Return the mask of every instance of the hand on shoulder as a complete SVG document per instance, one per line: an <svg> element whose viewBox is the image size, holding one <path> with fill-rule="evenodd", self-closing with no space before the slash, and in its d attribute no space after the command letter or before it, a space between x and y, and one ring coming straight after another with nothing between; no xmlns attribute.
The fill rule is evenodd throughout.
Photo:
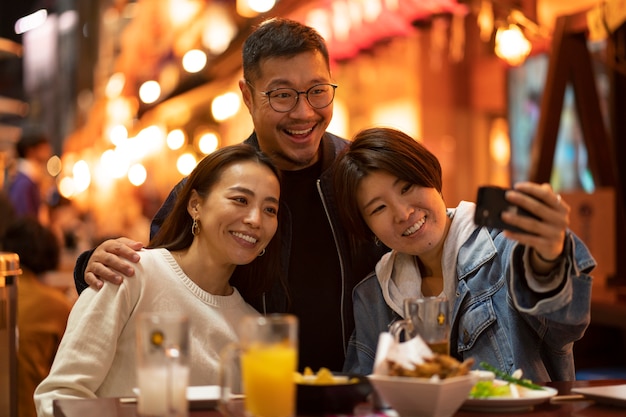
<svg viewBox="0 0 626 417"><path fill-rule="evenodd" d="M118 285L122 282L124 276L130 276L134 275L134 268L127 261L134 263L138 262L140 258L137 252L143 248L143 243L123 237L107 240L100 244L95 250L89 260L85 272L85 282L93 288L100 289L103 285L105 281Z"/></svg>

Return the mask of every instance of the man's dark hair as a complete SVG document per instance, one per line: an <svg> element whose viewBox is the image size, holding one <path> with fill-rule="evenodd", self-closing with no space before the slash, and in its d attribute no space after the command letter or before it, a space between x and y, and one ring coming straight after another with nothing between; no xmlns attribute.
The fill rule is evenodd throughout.
<svg viewBox="0 0 626 417"><path fill-rule="evenodd" d="M246 40L242 48L243 62L243 75L246 80L251 81L260 78L260 62L265 59L275 57L292 57L301 53L319 51L323 56L330 69L328 50L324 39L315 29L292 20L281 18L273 18L262 22Z"/></svg>

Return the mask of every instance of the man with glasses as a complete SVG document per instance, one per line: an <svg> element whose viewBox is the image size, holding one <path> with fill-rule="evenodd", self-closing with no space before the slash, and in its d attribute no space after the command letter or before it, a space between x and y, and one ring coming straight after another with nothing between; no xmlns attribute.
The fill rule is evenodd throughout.
<svg viewBox="0 0 626 417"><path fill-rule="evenodd" d="M331 80L328 51L324 40L314 29L286 19L271 19L260 25L246 40L243 47L243 79L239 83L243 98L253 120L254 132L245 142L259 148L268 155L282 172L280 221L283 272L273 289L258 299L246 300L262 313L287 312L295 314L300 320L300 370L307 365L316 370L323 366L335 371L342 369L347 343L354 327L351 295L353 286L371 271L385 249L373 244L355 246L340 223L333 196L331 164L349 142L325 131L332 117L334 93L337 87ZM141 243L121 238L104 242L92 252L86 252L79 257L75 271L75 277L79 291L88 284L100 288L103 280L119 283L123 275L130 276L134 273L132 266L124 259L136 262ZM153 220L151 234L155 233L175 200L178 183ZM232 278L236 282L237 270Z"/></svg>

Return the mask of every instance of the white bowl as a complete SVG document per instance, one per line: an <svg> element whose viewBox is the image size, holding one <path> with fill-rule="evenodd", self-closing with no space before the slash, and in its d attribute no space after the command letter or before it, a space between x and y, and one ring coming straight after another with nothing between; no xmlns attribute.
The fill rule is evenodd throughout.
<svg viewBox="0 0 626 417"><path fill-rule="evenodd" d="M471 373L464 376L452 377L437 381L426 378L419 378L377 375L367 375L377 393L385 403L393 409L402 417L450 417L462 406L473 386L478 381L478 376Z"/></svg>

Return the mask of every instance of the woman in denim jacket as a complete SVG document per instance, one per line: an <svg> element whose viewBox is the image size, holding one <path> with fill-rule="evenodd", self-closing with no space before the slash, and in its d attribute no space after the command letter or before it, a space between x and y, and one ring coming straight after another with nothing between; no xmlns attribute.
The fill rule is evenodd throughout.
<svg viewBox="0 0 626 417"><path fill-rule="evenodd" d="M475 203L461 202L457 208L446 208L441 192L442 182L441 168L437 158L418 142L403 133L393 129L373 128L358 133L350 148L337 162L335 180L338 202L344 222L356 238L380 241L392 250L381 258L373 272L354 288L353 297L356 327L350 341L344 371L366 374L371 372L380 333L388 330L391 323L403 316L403 300L408 297L443 296L450 300L451 316L450 354L460 360L474 358L476 367L482 360L508 373L521 368L525 377L536 381L575 380L573 343L582 337L590 321L591 271L595 266L595 261L581 240L568 229L570 208L547 184L519 183L505 195L508 201L534 214L537 218L506 212L501 215L503 221L528 233L522 233L476 226L474 220Z"/></svg>

